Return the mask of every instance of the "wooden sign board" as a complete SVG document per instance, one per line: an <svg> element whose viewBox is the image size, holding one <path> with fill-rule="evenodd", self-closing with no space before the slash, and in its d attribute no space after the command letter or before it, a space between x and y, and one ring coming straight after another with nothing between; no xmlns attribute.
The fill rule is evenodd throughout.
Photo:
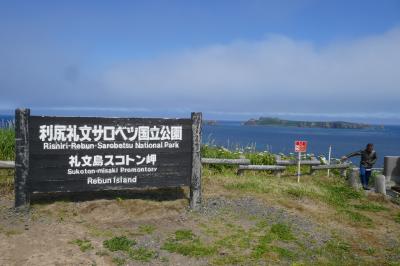
<svg viewBox="0 0 400 266"><path fill-rule="evenodd" d="M196 134L201 135L201 113L192 113L192 119L123 118L79 117L58 117L32 116L16 111L16 133L17 137L25 134L26 143L17 143L16 176L16 184L25 178L25 190L27 199L22 199L20 204L16 190L16 206L26 204L29 199L29 194L37 192L75 192L105 190L115 190L135 188L154 188L190 186L193 176L200 179L197 167L193 171L194 160L200 160L199 149L194 150L193 146L200 147L200 137L194 138ZM27 168L24 178L18 170L18 165ZM25 146L29 152L20 153ZM27 155L27 162L25 167L24 162ZM24 126L27 132L23 132Z"/></svg>

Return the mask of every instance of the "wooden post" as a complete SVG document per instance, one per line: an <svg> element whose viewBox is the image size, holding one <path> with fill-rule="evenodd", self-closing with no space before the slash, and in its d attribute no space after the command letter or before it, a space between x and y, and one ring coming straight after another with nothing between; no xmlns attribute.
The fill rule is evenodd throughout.
<svg viewBox="0 0 400 266"><path fill-rule="evenodd" d="M341 176L347 178L347 169L345 168L343 169L341 169L340 172Z"/></svg>
<svg viewBox="0 0 400 266"><path fill-rule="evenodd" d="M378 193L385 195L386 195L386 179L384 175L377 175L375 179L375 192Z"/></svg>
<svg viewBox="0 0 400 266"><path fill-rule="evenodd" d="M15 114L15 133L16 143L15 149L16 153L15 164L15 178L14 182L15 198L15 207L18 208L25 207L29 207L30 199L29 189L27 184L28 180L29 166L29 125L30 109L16 109Z"/></svg>
<svg viewBox="0 0 400 266"><path fill-rule="evenodd" d="M311 165L310 168L310 175L315 175L315 171Z"/></svg>
<svg viewBox="0 0 400 266"><path fill-rule="evenodd" d="M350 186L355 189L358 190L361 186L359 179L359 171L356 167L355 169L352 169L352 172L349 179L348 180Z"/></svg>
<svg viewBox="0 0 400 266"><path fill-rule="evenodd" d="M275 171L275 176L279 178L281 177L281 175L282 171L278 170L279 171Z"/></svg>
<svg viewBox="0 0 400 266"><path fill-rule="evenodd" d="M190 206L192 210L198 210L201 206L202 201L201 182L202 184L201 175L201 168L202 168L200 151L201 147L202 113L191 113L192 125L192 132L193 136L192 145L192 171L190 191Z"/></svg>

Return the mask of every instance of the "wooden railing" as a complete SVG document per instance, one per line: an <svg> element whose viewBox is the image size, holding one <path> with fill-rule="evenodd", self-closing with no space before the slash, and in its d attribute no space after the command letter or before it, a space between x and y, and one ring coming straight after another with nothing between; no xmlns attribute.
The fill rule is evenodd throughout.
<svg viewBox="0 0 400 266"><path fill-rule="evenodd" d="M15 168L15 162L13 161L0 161L0 169L11 169Z"/></svg>

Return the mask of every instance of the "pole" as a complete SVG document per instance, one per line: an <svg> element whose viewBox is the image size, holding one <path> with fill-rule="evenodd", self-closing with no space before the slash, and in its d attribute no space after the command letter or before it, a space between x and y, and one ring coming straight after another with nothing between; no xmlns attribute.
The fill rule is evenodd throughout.
<svg viewBox="0 0 400 266"><path fill-rule="evenodd" d="M15 149L16 153L15 162L15 177L14 181L15 203L15 207L18 209L23 209L29 207L30 199L30 194L28 186L29 164L29 125L30 109L16 109L15 114Z"/></svg>
<svg viewBox="0 0 400 266"><path fill-rule="evenodd" d="M300 182L301 168L301 152L298 152L298 167L297 176L297 180L298 184Z"/></svg>
<svg viewBox="0 0 400 266"><path fill-rule="evenodd" d="M330 165L331 161L331 155L332 147L330 144L329 148L328 157L328 165ZM330 169L328 169L327 171L327 175L329 178L330 174Z"/></svg>
<svg viewBox="0 0 400 266"><path fill-rule="evenodd" d="M196 210L200 209L202 201L201 180L201 166L202 168L200 151L201 145L201 141L202 119L202 113L191 113L192 127L192 139L193 137L192 146L192 172L190 190L190 206L192 210Z"/></svg>

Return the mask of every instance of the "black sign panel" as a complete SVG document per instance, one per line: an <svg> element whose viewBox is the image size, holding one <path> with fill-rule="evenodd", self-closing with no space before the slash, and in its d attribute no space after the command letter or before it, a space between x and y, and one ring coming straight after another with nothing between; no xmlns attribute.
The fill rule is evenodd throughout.
<svg viewBox="0 0 400 266"><path fill-rule="evenodd" d="M189 185L190 181L192 165L192 119L106 118L72 117L49 117L29 116L29 175L28 186L31 192L76 191L87 191L113 189L123 189L139 187L169 187Z"/></svg>

